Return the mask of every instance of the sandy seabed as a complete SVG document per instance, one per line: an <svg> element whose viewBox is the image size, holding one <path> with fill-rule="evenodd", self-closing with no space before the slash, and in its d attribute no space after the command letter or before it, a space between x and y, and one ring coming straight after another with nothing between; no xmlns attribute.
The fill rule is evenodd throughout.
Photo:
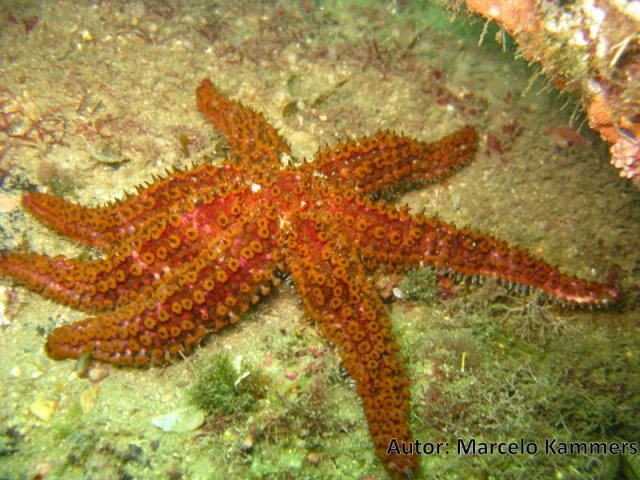
<svg viewBox="0 0 640 480"><path fill-rule="evenodd" d="M541 446L548 440L619 443L640 441L638 299L640 194L609 166L606 146L582 122L572 103L538 78L490 35L478 46L482 21L450 18L439 6L406 2L218 2L169 1L125 2L3 1L0 6L0 239L2 248L78 256L87 251L45 229L19 205L21 191L48 191L85 205L97 205L122 196L168 170L221 160L225 141L195 108L194 92L201 78L210 78L223 92L262 112L289 142L297 159L310 158L320 146L388 129L432 141L466 124L475 125L482 141L474 161L446 182L412 191L393 200L453 223L486 232L528 249L568 273L603 282L616 271L624 293L619 307L592 312L539 303L535 294L519 295L491 282L473 288L455 287L453 299L420 295L420 271L398 289L411 293L391 303L392 317L412 381L412 425L416 438L426 442L510 442L521 438ZM163 369L137 370L91 366L93 380L77 376L75 361L52 362L43 351L46 334L59 325L83 318L81 313L52 303L5 280L0 283L0 478L195 478L387 478L372 448L360 402L335 353L303 315L294 287L288 284L236 326L211 338L191 357ZM197 432L164 433L151 424L151 418L189 405L188 391L198 368L219 351L262 370L270 380L266 393L251 412L229 418L213 414ZM424 456L424 478L538 478L613 478L627 460L621 455L461 454Z"/></svg>

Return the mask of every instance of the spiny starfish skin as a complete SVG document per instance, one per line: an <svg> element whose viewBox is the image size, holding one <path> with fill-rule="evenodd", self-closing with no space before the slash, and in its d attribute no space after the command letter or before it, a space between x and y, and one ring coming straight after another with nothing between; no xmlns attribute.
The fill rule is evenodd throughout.
<svg viewBox="0 0 640 480"><path fill-rule="evenodd" d="M380 133L319 151L314 161L299 168L281 166L281 156L292 154L286 143L260 114L226 98L205 79L197 90L197 106L228 138L232 159L219 166L201 166L186 172L177 172L128 198L103 207L85 208L47 194L27 193L22 204L53 230L88 246L101 247L107 252L101 259L89 261L23 253L0 254L0 275L7 276L44 296L95 315L55 329L47 339L46 350L53 359L77 358L83 354L118 365L137 366L160 365L191 351L206 334L232 324L280 282L276 271L290 271L307 314L316 321L324 337L335 345L360 394L376 452L392 478L410 478L420 469L417 455L386 455L391 439L410 444L413 438L409 428L409 382L388 314L369 277L375 271L401 271L421 265L476 276L489 276L539 289L563 301L583 305L603 305L617 300L618 289L566 275L525 251L488 236L373 201L370 195L403 183L439 179L465 163L476 150L477 132L469 126L435 143L425 143L390 133Z"/></svg>

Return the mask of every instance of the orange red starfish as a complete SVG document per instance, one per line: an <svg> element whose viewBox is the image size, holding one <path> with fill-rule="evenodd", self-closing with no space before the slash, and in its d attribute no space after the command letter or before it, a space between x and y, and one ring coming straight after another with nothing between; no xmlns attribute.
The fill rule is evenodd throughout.
<svg viewBox="0 0 640 480"><path fill-rule="evenodd" d="M290 272L308 315L315 320L325 338L334 344L360 395L376 452L391 476L398 478L411 477L419 468L418 456L387 453L392 439L408 444L413 441L409 426L409 382L388 314L369 277L375 271L401 271L421 265L476 276L494 276L506 282L535 287L563 301L583 305L601 305L617 300L618 289L563 274L547 263L490 236L463 229L372 200L370 195L406 183L440 179L469 160L476 148L477 134L469 126L432 144L389 133L379 133L320 151L313 162L298 168L282 166L282 156L291 154L289 146L260 114L226 98L205 79L197 90L198 108L226 135L233 157L219 166L204 166L174 174L128 198L103 207L85 208L47 194L27 193L22 204L50 228L85 245L105 249L103 258L91 261L22 253L5 253L0 256L0 273L45 296L93 315L86 319L56 328L47 339L46 350L53 359L76 358L83 354L114 364L137 367L163 364L192 350L205 335L237 322L246 311L279 284L279 272Z"/></svg>

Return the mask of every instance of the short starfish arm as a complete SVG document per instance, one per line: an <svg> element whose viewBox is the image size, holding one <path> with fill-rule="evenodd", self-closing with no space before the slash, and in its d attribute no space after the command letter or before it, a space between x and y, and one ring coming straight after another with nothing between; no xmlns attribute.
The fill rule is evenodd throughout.
<svg viewBox="0 0 640 480"><path fill-rule="evenodd" d="M320 151L315 157L315 161L304 168L317 171L327 178L340 184L349 186L364 193L370 193L396 187L404 182L429 181L440 179L466 163L476 150L477 134L473 127L466 127L435 142L429 143L390 133L380 132L373 136L361 138L357 141L352 141Z"/></svg>
<svg viewBox="0 0 640 480"><path fill-rule="evenodd" d="M356 389L362 401L370 432L378 456L393 478L407 478L419 470L419 457L412 455L387 454L392 439L398 440L399 444L412 442L412 435L408 426L409 406L409 383L399 351L399 347L392 332L388 313L365 274L364 268L351 249L346 238L338 232L331 232L317 221L301 220L298 224L297 235L290 236L285 254L288 266L303 302L307 314L317 322L323 335L337 347L344 365L356 383Z"/></svg>
<svg viewBox="0 0 640 480"><path fill-rule="evenodd" d="M259 243L246 246L241 242L228 243L223 237L215 239L191 261L186 261L167 272L152 288L144 287L138 299L117 309L55 329L47 339L47 353L54 359L77 358L86 352L93 358L119 365L142 367L150 364L159 365L190 352L208 332L217 331L230 324L236 323L249 308L270 292L271 285L279 285L279 279L273 276L277 255L270 240L257 236ZM269 230L269 238L276 233Z"/></svg>
<svg viewBox="0 0 640 480"><path fill-rule="evenodd" d="M362 250L365 261L373 268L405 269L424 264L440 270L457 272L471 276L496 277L506 282L537 288L560 300L579 305L605 305L616 301L620 294L616 287L585 280L563 273L543 260L537 259L525 250L509 246L506 242L466 229L459 229L449 224L419 216L412 216L405 212L399 212L390 207L368 203L364 208L353 203L343 205L343 209L358 215L357 223L348 228L355 241L365 246Z"/></svg>
<svg viewBox="0 0 640 480"><path fill-rule="evenodd" d="M217 193L221 185L232 185L238 182L239 170L230 164L226 164L221 167L201 166L190 172L177 172L134 195L106 206L93 208L83 207L53 195L34 192L26 194L23 198L23 205L34 215L50 228L67 237L89 246L110 247L116 241L132 234L152 216L168 211L176 202L188 197L196 198Z"/></svg>
<svg viewBox="0 0 640 480"><path fill-rule="evenodd" d="M197 89L196 96L198 108L225 136L236 159L251 164L269 164L279 167L281 154L290 154L290 148L286 142L266 120L263 115L244 106L240 103L230 100L216 89L210 81L205 79L201 83Z"/></svg>

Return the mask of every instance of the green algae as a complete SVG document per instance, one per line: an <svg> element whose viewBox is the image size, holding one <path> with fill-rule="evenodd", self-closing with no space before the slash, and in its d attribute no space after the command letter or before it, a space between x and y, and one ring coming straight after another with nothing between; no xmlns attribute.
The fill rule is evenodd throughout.
<svg viewBox="0 0 640 480"><path fill-rule="evenodd" d="M233 361L229 356L222 353L215 355L198 369L195 381L189 388L189 396L193 404L210 414L218 413L226 415L235 415L248 412L254 408L258 399L264 395L265 383L264 377L252 366Z"/></svg>
<svg viewBox="0 0 640 480"><path fill-rule="evenodd" d="M422 269L415 269L407 272L398 287L402 293L402 298L407 300L414 301L427 305L432 304L435 300L438 293L438 289L436 281L436 272L431 269L426 268Z"/></svg>

